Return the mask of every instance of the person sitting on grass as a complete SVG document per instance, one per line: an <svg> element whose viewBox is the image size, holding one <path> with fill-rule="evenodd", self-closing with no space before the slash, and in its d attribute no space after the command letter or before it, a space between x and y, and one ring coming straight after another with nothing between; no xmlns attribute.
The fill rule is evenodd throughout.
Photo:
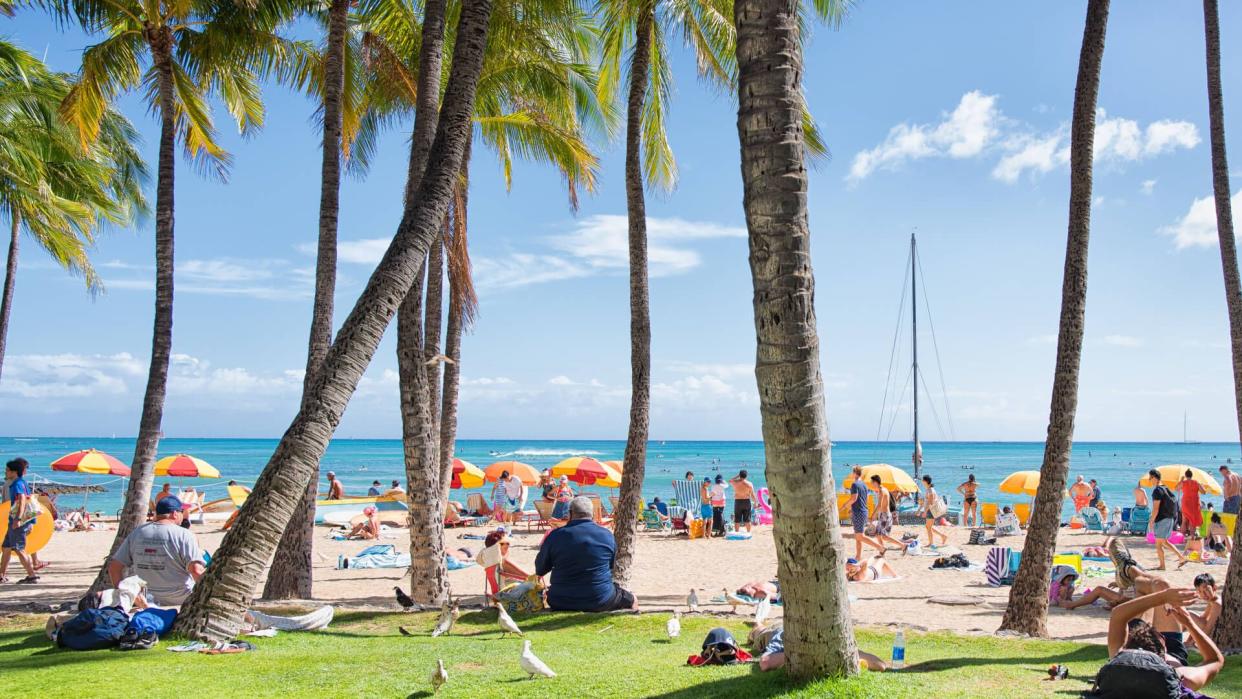
<svg viewBox="0 0 1242 699"><path fill-rule="evenodd" d="M375 506L366 506L363 511L365 519L354 526L348 535L348 539L372 540L380 538L381 524Z"/></svg>
<svg viewBox="0 0 1242 699"><path fill-rule="evenodd" d="M1172 588L1169 582L1162 577L1145 570L1135 562L1124 542L1119 538L1112 538L1107 543L1109 555L1115 567L1115 574L1118 588L1122 590L1133 588L1138 596L1144 596L1166 591ZM1168 606L1159 606L1152 610L1150 623L1161 636L1167 653L1183 665L1187 664L1187 653L1184 641L1183 630L1184 625L1172 613Z"/></svg>
<svg viewBox="0 0 1242 699"><path fill-rule="evenodd" d="M874 582L882 580L893 579L898 577L894 570L884 558L882 553L862 562L853 558L847 559L846 566L846 577L849 582Z"/></svg>
<svg viewBox="0 0 1242 699"><path fill-rule="evenodd" d="M1092 692L1097 696L1174 699L1200 695L1194 693L1208 685L1224 666L1224 657L1209 635L1202 630L1198 623L1183 607L1196 601L1196 594L1194 590L1169 588L1125 602L1115 608L1110 615L1108 637L1109 661L1098 672ZM1170 653L1166 636L1140 617L1149 611L1157 612L1163 609L1189 631L1203 658L1199 665L1191 666L1182 658Z"/></svg>
<svg viewBox="0 0 1242 699"><path fill-rule="evenodd" d="M765 672L781 668L785 663L785 657L783 639L783 621L778 621L766 626L757 626L752 629L749 635L752 648L757 652L761 653L759 663L760 670ZM876 672L882 672L888 669L887 664L877 656L858 650L858 656L860 668Z"/></svg>
<svg viewBox="0 0 1242 699"><path fill-rule="evenodd" d="M108 563L108 576L114 588L129 574L141 577L147 584L147 591L152 603L159 606L179 606L187 599L196 581L200 579L205 569L205 558L193 534L180 526L184 515L182 504L176 496L169 496L157 501L154 521L139 526L124 540Z"/></svg>
<svg viewBox="0 0 1242 699"><path fill-rule="evenodd" d="M1098 600L1102 600L1111 608L1129 598L1120 593L1103 586L1085 589L1082 595L1075 599L1074 594L1078 574L1071 566L1063 565L1054 566L1049 592L1050 606L1056 606L1067 610L1071 610L1094 603Z"/></svg>
<svg viewBox="0 0 1242 699"><path fill-rule="evenodd" d="M605 612L620 610L638 610L638 603L634 595L613 582L612 569L617 544L611 531L593 522L593 503L586 496L577 496L569 504L570 521L564 526L553 530L545 537L536 557L535 574L541 577L551 574L546 600L550 609L568 611Z"/></svg>

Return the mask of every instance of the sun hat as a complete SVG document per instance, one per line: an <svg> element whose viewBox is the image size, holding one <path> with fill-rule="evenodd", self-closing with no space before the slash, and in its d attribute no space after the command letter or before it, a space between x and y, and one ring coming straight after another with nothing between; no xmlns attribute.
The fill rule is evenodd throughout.
<svg viewBox="0 0 1242 699"><path fill-rule="evenodd" d="M364 508L363 513L366 515L370 515L376 512L376 506L368 506Z"/></svg>

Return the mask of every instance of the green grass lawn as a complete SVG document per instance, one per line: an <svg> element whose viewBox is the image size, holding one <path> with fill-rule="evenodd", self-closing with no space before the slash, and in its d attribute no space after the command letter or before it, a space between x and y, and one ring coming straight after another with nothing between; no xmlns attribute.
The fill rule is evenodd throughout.
<svg viewBox="0 0 1242 699"><path fill-rule="evenodd" d="M778 697L934 697L1077 696L1106 657L1104 647L1069 643L931 634L909 634L906 670L871 674L849 680L826 680L806 685L791 684L782 672L759 673L756 666L691 668L684 664L688 655L696 653L707 630L723 623L742 641L747 627L741 622L709 617L683 617L681 638L671 644L665 637L666 615L619 616L613 615L549 614L518 620L532 641L535 652L560 675L556 678L528 680L516 663L522 640L512 637L500 640L493 611L465 613L451 637L429 638L434 614L342 613L327 631L255 639L258 651L236 655L171 654L165 641L151 651L63 651L51 647L42 632L43 618L31 616L0 618L0 662L6 686L24 696L121 697L162 695L215 697L288 695L402 697L430 695L428 677L436 658L443 658L451 678L440 697ZM1208 690L1213 697L1242 696L1242 668L1230 667ZM862 649L888 657L893 634L861 629L857 635ZM1072 678L1058 682L1042 681L1049 663L1068 664ZM399 624L421 635L412 638L398 635Z"/></svg>

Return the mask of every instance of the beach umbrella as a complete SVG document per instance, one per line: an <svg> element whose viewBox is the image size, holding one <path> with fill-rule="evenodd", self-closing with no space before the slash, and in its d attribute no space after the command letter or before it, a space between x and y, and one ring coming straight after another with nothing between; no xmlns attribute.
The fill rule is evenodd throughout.
<svg viewBox="0 0 1242 699"><path fill-rule="evenodd" d="M186 454L178 454L174 456L165 457L156 462L153 475L160 477L195 478L220 478L220 472L214 467L205 461Z"/></svg>
<svg viewBox="0 0 1242 699"><path fill-rule="evenodd" d="M1010 494L1025 495L1035 497L1040 480L1040 472L1036 470L1029 471L1019 471L1009 475L1002 482L999 487L1000 492Z"/></svg>
<svg viewBox="0 0 1242 699"><path fill-rule="evenodd" d="M878 475L881 480L881 485L890 491L898 492L915 493L919 490L914 480L903 470L888 464L880 463L862 466L862 476L864 483L869 486L872 475ZM843 487L848 490L854 481L854 476L852 472L843 482Z"/></svg>
<svg viewBox="0 0 1242 699"><path fill-rule="evenodd" d="M1192 472L1192 479L1199 483L1205 492L1212 495L1221 495L1223 491L1220 485L1212 475L1200 469L1183 464L1171 464L1155 468L1161 474L1161 483L1170 488L1175 488L1178 482L1182 480L1187 469ZM1139 482L1142 487L1154 487L1156 484L1150 476L1144 476Z"/></svg>
<svg viewBox="0 0 1242 699"><path fill-rule="evenodd" d="M512 475L516 475L525 486L534 486L540 483L540 474L539 470L525 463L514 461L500 461L489 465L484 471L486 481L491 482L498 481L502 473L507 471Z"/></svg>
<svg viewBox="0 0 1242 699"><path fill-rule="evenodd" d="M472 463L455 457L452 461L452 479L450 487L454 489L469 489L482 487L486 479L484 472Z"/></svg>
<svg viewBox="0 0 1242 699"><path fill-rule="evenodd" d="M114 457L106 453L93 449L85 449L68 454L51 463L51 469L55 471L83 473L93 475L109 475L127 477L131 475L131 469Z"/></svg>
<svg viewBox="0 0 1242 699"><path fill-rule="evenodd" d="M611 474L601 462L589 457L570 457L553 466L551 470L554 477L566 476L570 480L581 485L594 485L597 481L606 480L615 475L615 471Z"/></svg>
<svg viewBox="0 0 1242 699"><path fill-rule="evenodd" d="M609 488L616 488L620 487L622 477L622 473L617 469L611 465L611 462L603 462L603 466L605 471L608 475L603 478L596 479L593 485Z"/></svg>
<svg viewBox="0 0 1242 699"><path fill-rule="evenodd" d="M606 466L613 468L618 474L624 474L624 466L623 461L617 460L612 460L601 462Z"/></svg>

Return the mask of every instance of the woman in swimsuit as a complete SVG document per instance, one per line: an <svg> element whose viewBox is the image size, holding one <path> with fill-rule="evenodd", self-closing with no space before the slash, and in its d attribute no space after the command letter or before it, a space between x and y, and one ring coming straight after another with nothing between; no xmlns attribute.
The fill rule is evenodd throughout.
<svg viewBox="0 0 1242 699"><path fill-rule="evenodd" d="M934 536L939 536L943 544L947 545L947 535L941 530L937 529L934 525L936 517L933 513L933 504L939 502L939 496L935 491L931 477L925 474L922 478L924 483L925 493L923 508L929 548L934 548Z"/></svg>
<svg viewBox="0 0 1242 699"><path fill-rule="evenodd" d="M975 478L974 474L970 474L967 481L958 486L957 491L964 496L964 514L966 526L979 526L978 505L976 495L978 484Z"/></svg>
<svg viewBox="0 0 1242 699"><path fill-rule="evenodd" d="M873 582L881 580L893 579L898 576L889 564L880 554L860 563L855 559L848 559L846 563L846 578L852 582Z"/></svg>

